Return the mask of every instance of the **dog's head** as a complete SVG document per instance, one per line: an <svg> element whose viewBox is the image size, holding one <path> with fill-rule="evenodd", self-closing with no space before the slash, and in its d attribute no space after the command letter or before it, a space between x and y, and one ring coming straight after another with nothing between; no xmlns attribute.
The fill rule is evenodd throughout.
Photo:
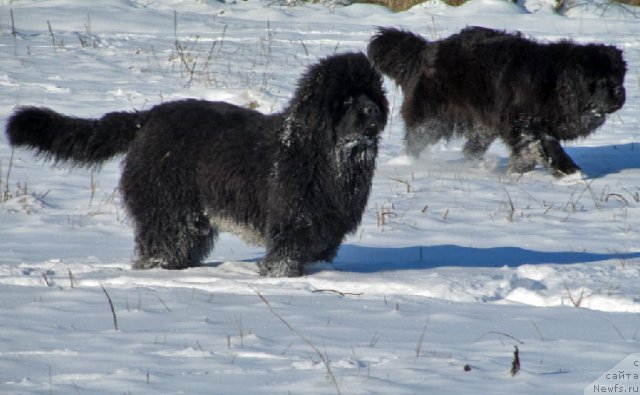
<svg viewBox="0 0 640 395"><path fill-rule="evenodd" d="M313 65L300 80L288 111L288 118L301 126L298 131L307 135L298 138L315 140L320 143L334 148L362 144L376 144L380 134L387 122L388 105L382 83L382 77L372 66L363 53L346 53L328 57Z"/></svg>
<svg viewBox="0 0 640 395"><path fill-rule="evenodd" d="M616 111L622 107L625 102L625 89L623 85L626 69L626 65L622 56L622 51L612 46L591 45L587 47L579 63L582 68L588 91L589 99L588 104L590 108L598 112L605 113L611 113Z"/></svg>
<svg viewBox="0 0 640 395"><path fill-rule="evenodd" d="M561 85L561 98L574 106L573 110L577 112L582 119L585 126L594 129L604 123L606 115L617 111L624 105L626 97L625 89L623 84L626 71L626 64L622 56L622 51L615 47L596 44L591 44L583 46L577 46L572 49L573 55L570 59L572 64L563 72L559 81Z"/></svg>

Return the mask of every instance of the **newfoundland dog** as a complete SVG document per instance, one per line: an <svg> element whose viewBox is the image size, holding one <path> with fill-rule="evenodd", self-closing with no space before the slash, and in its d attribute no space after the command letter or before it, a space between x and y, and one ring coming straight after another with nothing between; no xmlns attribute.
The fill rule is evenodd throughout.
<svg viewBox="0 0 640 395"><path fill-rule="evenodd" d="M345 235L356 230L369 197L380 133L386 124L388 109L381 77L363 53L347 53L326 58L310 67L300 80L289 106L280 113L268 115L223 102L184 100L160 104L146 111L109 113L98 119L83 119L62 115L46 108L25 107L18 110L7 122L7 134L11 145L30 148L46 158L79 166L95 166L118 154L125 153L120 189L135 231L136 257L133 267L140 269L152 268L181 269L199 265L212 248L218 231L231 231L266 247L266 255L258 265L262 276L301 276L304 264L333 258Z"/></svg>
<svg viewBox="0 0 640 395"><path fill-rule="evenodd" d="M468 27L446 39L430 42L411 32L390 28L380 28L368 45L368 56L375 66L401 86L404 96L401 112L406 128L407 153L416 157L428 145L457 136L465 137L464 155L469 159L480 159L496 138L501 138L511 151L509 170L518 173L530 172L538 162L548 168L557 178L579 172L579 168L561 147L560 142L587 136L604 123L606 115L620 109L625 101L624 79L626 68L621 51L615 47L598 44L579 45L568 41L545 44L529 40L518 33L512 34L481 27Z"/></svg>

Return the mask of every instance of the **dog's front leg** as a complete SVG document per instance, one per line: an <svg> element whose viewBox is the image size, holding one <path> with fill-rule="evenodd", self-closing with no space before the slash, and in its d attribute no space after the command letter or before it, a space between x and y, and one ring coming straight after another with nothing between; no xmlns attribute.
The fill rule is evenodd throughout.
<svg viewBox="0 0 640 395"><path fill-rule="evenodd" d="M298 277L303 275L303 264L309 261L307 251L310 247L311 242L309 236L310 224L306 222L302 225L299 221L307 216L300 214L296 217L292 218L287 218L287 216L278 216L279 220L274 220L267 226L266 255L262 262L258 262L260 276L277 277ZM283 219L288 219L291 221L283 221Z"/></svg>
<svg viewBox="0 0 640 395"><path fill-rule="evenodd" d="M272 251L268 251L263 261L258 263L259 273L261 276L272 277L299 277L303 275L303 265L301 260L292 256L293 254L284 254Z"/></svg>
<svg viewBox="0 0 640 395"><path fill-rule="evenodd" d="M553 175L558 178L573 174L581 170L579 166L570 158L561 146L558 140L548 135L543 135L541 142L541 154L543 158L543 166L550 168Z"/></svg>

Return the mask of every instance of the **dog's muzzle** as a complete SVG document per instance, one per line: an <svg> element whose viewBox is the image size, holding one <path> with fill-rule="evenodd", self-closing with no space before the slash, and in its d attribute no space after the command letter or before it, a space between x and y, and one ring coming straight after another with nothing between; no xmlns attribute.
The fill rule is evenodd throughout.
<svg viewBox="0 0 640 395"><path fill-rule="evenodd" d="M379 108L374 102L370 102L364 105L360 111L362 116L365 120L365 126L364 130L366 136L371 137L375 137L379 133L382 128L382 124L381 113Z"/></svg>

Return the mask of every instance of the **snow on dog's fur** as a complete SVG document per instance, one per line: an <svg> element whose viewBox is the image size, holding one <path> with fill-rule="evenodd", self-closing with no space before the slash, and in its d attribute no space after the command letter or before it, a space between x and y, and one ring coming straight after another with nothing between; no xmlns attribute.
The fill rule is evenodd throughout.
<svg viewBox="0 0 640 395"><path fill-rule="evenodd" d="M142 112L113 112L95 120L65 116L48 109L27 107L18 110L7 122L7 134L12 146L25 146L50 159L82 166L94 166L120 153L126 153L120 185L123 199L135 229L137 256L133 267L179 269L199 265L209 252L219 231L231 230L266 246L266 257L259 264L261 274L271 276L300 276L304 264L333 258L345 235L355 230L359 224L370 192L380 133L386 123L388 110L381 77L362 53L348 53L323 59L304 74L288 107L281 113L267 115L223 102L187 100L164 103Z"/></svg>

